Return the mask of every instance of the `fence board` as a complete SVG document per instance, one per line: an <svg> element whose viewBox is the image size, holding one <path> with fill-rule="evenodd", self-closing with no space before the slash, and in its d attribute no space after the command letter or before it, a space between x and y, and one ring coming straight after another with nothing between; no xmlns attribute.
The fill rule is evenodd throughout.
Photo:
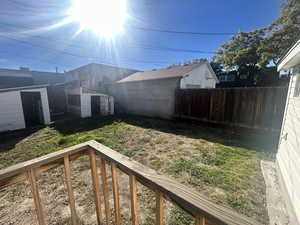
<svg viewBox="0 0 300 225"><path fill-rule="evenodd" d="M194 119L203 121L229 125L233 126L258 129L262 129L268 131L278 131L280 130L285 104L287 92L287 87L253 87L249 88L237 88L215 89L193 89L177 90L175 96L175 116L177 117Z"/></svg>

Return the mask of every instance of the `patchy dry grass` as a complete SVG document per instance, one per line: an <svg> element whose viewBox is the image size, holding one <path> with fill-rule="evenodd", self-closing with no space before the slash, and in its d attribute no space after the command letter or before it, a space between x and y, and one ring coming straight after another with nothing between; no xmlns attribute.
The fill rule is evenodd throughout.
<svg viewBox="0 0 300 225"><path fill-rule="evenodd" d="M204 127L183 122L168 121L138 117L98 117L100 118L76 120L37 129L4 133L0 135L0 169L24 161L70 146L93 139L152 168L164 173L193 188L207 196L216 203L231 207L238 212L251 217L263 223L268 221L265 205L265 186L260 167L260 159L272 156L265 137L248 134L244 135L220 129ZM177 208L171 207L168 224L184 225L192 224L191 219L188 215ZM86 173L89 168L87 157L76 161L76 174L80 177L80 172ZM18 198L17 203L22 196L9 194L5 192L0 192L0 198L11 196L10 204ZM84 179L76 182L81 194L88 181ZM154 218L149 215L142 220L144 225L153 224ZM153 197L150 193L146 198L146 202ZM90 195L88 203L92 204L92 197ZM16 192L15 187L9 191ZM53 224L64 224L61 221Z"/></svg>

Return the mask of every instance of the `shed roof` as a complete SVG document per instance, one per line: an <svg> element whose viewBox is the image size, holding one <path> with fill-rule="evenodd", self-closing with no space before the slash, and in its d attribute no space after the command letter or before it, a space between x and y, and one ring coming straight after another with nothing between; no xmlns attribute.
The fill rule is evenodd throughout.
<svg viewBox="0 0 300 225"><path fill-rule="evenodd" d="M4 92L15 91L21 90L32 89L44 88L50 86L48 85L32 85L32 86L16 87L12 88L8 88L0 89L0 92Z"/></svg>
<svg viewBox="0 0 300 225"><path fill-rule="evenodd" d="M200 66L209 63L207 61L181 66L174 66L169 68L157 70L147 71L141 72L137 72L117 82L120 83L131 82L136 81L153 80L160 79L173 78L182 77L186 75L191 71Z"/></svg>

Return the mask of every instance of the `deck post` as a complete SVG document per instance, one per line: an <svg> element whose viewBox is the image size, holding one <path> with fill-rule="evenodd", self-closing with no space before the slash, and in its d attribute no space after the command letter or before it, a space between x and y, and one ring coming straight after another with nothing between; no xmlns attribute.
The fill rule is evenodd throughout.
<svg viewBox="0 0 300 225"><path fill-rule="evenodd" d="M95 198L96 212L98 225L101 225L102 220L101 207L100 189L99 176L97 171L96 156L94 150L90 150L90 159L91 173L93 185L94 192Z"/></svg>
<svg viewBox="0 0 300 225"><path fill-rule="evenodd" d="M27 173L27 176L31 186L31 191L33 196L36 212L39 225L44 225L46 224L45 221L42 204L41 205L41 200L39 194L38 186L37 186L35 170L34 169L30 169Z"/></svg>
<svg viewBox="0 0 300 225"><path fill-rule="evenodd" d="M71 216L72 223L73 225L77 225L77 215L75 205L75 201L73 189L71 182L71 177L70 162L68 154L67 156L64 156L64 164L65 180L67 187L68 194L70 206Z"/></svg>
<svg viewBox="0 0 300 225"><path fill-rule="evenodd" d="M131 213L132 225L138 225L137 207L137 190L136 177L133 175L129 175L130 187L131 205Z"/></svg>
<svg viewBox="0 0 300 225"><path fill-rule="evenodd" d="M115 162L114 164L113 162L111 165L112 182L113 186L114 203L115 211L115 221L116 225L121 225L121 221L120 206L119 186L118 173Z"/></svg>
<svg viewBox="0 0 300 225"><path fill-rule="evenodd" d="M110 224L111 218L111 214L109 202L109 189L107 180L106 163L105 159L103 158L101 158L101 173L102 183L103 187L102 187L104 199L105 212L106 218L106 224Z"/></svg>
<svg viewBox="0 0 300 225"><path fill-rule="evenodd" d="M164 225L165 223L164 219L165 207L165 201L162 194L159 192L157 192L156 195L156 224L159 225Z"/></svg>

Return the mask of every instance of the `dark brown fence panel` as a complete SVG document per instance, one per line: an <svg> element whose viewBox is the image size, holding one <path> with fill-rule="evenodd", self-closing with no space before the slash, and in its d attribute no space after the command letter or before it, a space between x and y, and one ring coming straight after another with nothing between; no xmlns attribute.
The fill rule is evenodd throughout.
<svg viewBox="0 0 300 225"><path fill-rule="evenodd" d="M209 122L224 124L241 127L279 131L280 129L284 111L287 91L287 87L252 87L248 88L204 89L193 89L177 90L175 96L175 116L183 118L194 119Z"/></svg>

